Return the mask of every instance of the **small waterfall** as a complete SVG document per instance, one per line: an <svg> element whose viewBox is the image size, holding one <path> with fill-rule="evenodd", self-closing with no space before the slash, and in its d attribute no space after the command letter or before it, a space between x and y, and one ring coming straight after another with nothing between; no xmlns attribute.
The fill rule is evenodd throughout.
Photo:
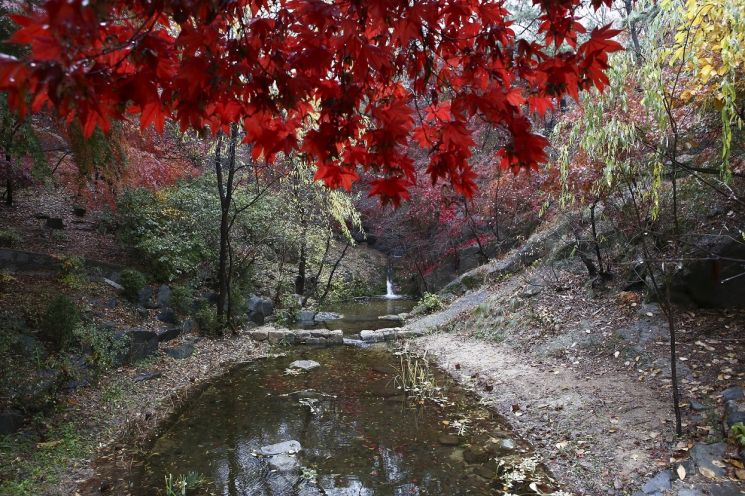
<svg viewBox="0 0 745 496"><path fill-rule="evenodd" d="M389 267L387 272L386 293L385 297L389 299L395 299L400 297L394 293L395 291L393 283L393 268Z"/></svg>

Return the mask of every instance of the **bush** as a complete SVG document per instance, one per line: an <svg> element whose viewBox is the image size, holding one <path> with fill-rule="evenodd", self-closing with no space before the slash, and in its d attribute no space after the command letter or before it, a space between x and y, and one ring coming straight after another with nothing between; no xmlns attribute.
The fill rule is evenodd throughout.
<svg viewBox="0 0 745 496"><path fill-rule="evenodd" d="M300 304L296 295L287 295L282 300L281 308L276 313L276 321L278 324L287 326L295 324L298 318L298 314L301 308Z"/></svg>
<svg viewBox="0 0 745 496"><path fill-rule="evenodd" d="M81 289L85 285L87 281L84 269L84 262L81 257L73 256L63 257L61 261L62 269L60 280L64 285L73 289Z"/></svg>
<svg viewBox="0 0 745 496"><path fill-rule="evenodd" d="M20 234L16 230L11 228L5 229L0 229L0 247L12 247L20 245L22 241Z"/></svg>
<svg viewBox="0 0 745 496"><path fill-rule="evenodd" d="M218 317L216 309L211 305L205 305L198 310L194 315L194 319L197 323L200 333L208 336L220 334L223 328L223 324Z"/></svg>
<svg viewBox="0 0 745 496"><path fill-rule="evenodd" d="M215 249L213 241L219 224L214 221L219 218L219 210L212 184L202 180L180 183L176 186L153 193L144 189L133 189L125 191L118 204L119 219L122 225L120 232L123 241L133 247L141 254L148 271L157 280L163 282L186 276L194 276L198 268L215 257Z"/></svg>
<svg viewBox="0 0 745 496"><path fill-rule="evenodd" d="M427 314L439 310L444 306L442 301L438 295L434 293L430 293L426 292L414 308L413 312L417 314Z"/></svg>
<svg viewBox="0 0 745 496"><path fill-rule="evenodd" d="M72 344L75 338L74 331L76 327L80 322L80 315L77 306L70 299L63 295L57 295L50 301L42 318L40 324L40 329L45 340L53 345L55 350L64 350Z"/></svg>
<svg viewBox="0 0 745 496"><path fill-rule="evenodd" d="M79 323L74 329L73 333L78 342L82 351L88 355L90 364L97 370L101 371L112 367L117 364L122 357L126 354L129 346L129 338L125 335L117 335L109 330L99 328L93 324L85 324Z"/></svg>
<svg viewBox="0 0 745 496"><path fill-rule="evenodd" d="M131 301L135 302L137 301L139 292L146 286L147 280L143 273L133 269L127 269L122 271L120 278L124 291L124 296Z"/></svg>
<svg viewBox="0 0 745 496"><path fill-rule="evenodd" d="M172 291L170 305L176 312L182 315L189 315L193 309L192 307L193 297L193 292L191 288L186 286L177 285L172 287Z"/></svg>

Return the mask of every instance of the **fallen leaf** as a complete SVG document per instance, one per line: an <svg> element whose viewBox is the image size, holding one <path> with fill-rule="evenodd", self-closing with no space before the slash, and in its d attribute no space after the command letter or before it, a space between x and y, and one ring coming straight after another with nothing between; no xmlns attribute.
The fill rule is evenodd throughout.
<svg viewBox="0 0 745 496"><path fill-rule="evenodd" d="M737 469L735 472L735 476L740 480L745 480L745 469Z"/></svg>
<svg viewBox="0 0 745 496"><path fill-rule="evenodd" d="M684 480L686 476L686 471L683 465L679 465L677 469L676 470L678 476L680 480Z"/></svg>
<svg viewBox="0 0 745 496"><path fill-rule="evenodd" d="M704 467L699 467L699 472L705 477L711 479L716 479L716 475L711 469Z"/></svg>

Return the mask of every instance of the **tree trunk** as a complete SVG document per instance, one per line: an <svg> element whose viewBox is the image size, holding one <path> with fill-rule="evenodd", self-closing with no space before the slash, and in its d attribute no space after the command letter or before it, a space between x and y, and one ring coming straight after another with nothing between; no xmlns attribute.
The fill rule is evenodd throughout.
<svg viewBox="0 0 745 496"><path fill-rule="evenodd" d="M224 174L223 167L220 157L222 142L222 136L218 137L215 165L221 209L218 272L218 284L217 313L220 320L229 324L232 320L232 303L230 299L230 284L231 280L229 271L231 270L230 257L230 214L232 205L233 183L235 174L237 137L237 127L234 123L231 127L231 134L229 144L229 153L227 167L227 178Z"/></svg>
<svg viewBox="0 0 745 496"><path fill-rule="evenodd" d="M5 157L6 161L6 171L7 175L6 184L6 191L5 200L6 206L11 207L13 206L14 197L14 193L12 177L12 160L10 155L6 153Z"/></svg>

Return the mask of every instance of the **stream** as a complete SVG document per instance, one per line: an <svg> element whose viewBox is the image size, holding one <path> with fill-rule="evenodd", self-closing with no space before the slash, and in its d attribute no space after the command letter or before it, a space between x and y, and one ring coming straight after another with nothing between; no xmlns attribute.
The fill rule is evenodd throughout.
<svg viewBox="0 0 745 496"><path fill-rule="evenodd" d="M238 496L386 495L447 495L538 494L529 485L548 495L557 486L531 455L530 447L511 432L503 420L424 358L378 345L370 347L292 348L279 355L239 366L213 383L193 400L143 454L136 459L128 478L128 492L133 495L165 494L164 478L170 474L175 479L190 473L199 474L202 483L186 494ZM328 322L351 333L363 328L385 327L387 323L376 318L412 304L405 299L357 303L329 309L344 314L346 318ZM403 376L412 375L415 368L420 380L407 396L401 386ZM320 366L308 371L290 367L297 360L312 360Z"/></svg>

